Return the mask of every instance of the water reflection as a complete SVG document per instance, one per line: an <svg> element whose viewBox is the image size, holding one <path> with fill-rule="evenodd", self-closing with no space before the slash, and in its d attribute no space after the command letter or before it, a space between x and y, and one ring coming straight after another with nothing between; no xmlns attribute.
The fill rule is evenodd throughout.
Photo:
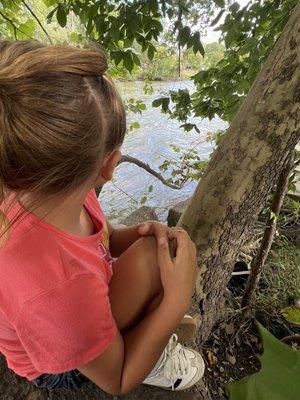
<svg viewBox="0 0 300 400"><path fill-rule="evenodd" d="M144 101L148 108L141 115L135 114L128 115L128 127L132 121L139 121L141 128L128 133L122 149L123 153L137 158L149 164L153 169L158 170L158 166L166 159L178 160L181 154L194 146L203 161L208 158L213 149L213 145L205 140L206 134L226 127L226 123L219 119L210 120L195 118L192 122L196 123L200 130L200 134L193 131L186 133L179 128L180 123L169 119L156 108L151 107L153 99L159 97L159 93L186 87L192 90L192 84L189 80L179 82L157 82L153 83L154 91L153 95L145 95L142 90L144 82L127 82L117 83L123 98L133 97ZM141 196L147 195L146 205L156 207L160 220L165 220L168 208L173 204L185 199L192 194L197 184L196 182L189 182L180 191L167 187L147 172L132 164L123 163L116 170L113 181L106 184L103 189L100 198L103 209L111 220L115 222L141 206ZM181 152L175 154L170 145L180 146ZM148 189L149 184L153 186L153 191L149 194ZM168 178L167 174L163 175Z"/></svg>

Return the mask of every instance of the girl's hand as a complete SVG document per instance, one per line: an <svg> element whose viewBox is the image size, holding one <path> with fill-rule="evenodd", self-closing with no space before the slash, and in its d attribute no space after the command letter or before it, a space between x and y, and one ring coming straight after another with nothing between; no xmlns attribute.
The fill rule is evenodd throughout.
<svg viewBox="0 0 300 400"><path fill-rule="evenodd" d="M137 231L140 236L145 236L154 235L156 238L158 243L161 239L169 240L169 234L171 234L172 230L172 229L165 225L156 221L149 220L144 222L139 226Z"/></svg>
<svg viewBox="0 0 300 400"><path fill-rule="evenodd" d="M176 239L177 245L175 258L171 258L169 248L168 240L161 238L158 243L158 263L160 268L161 280L164 290L164 299L175 303L178 307L182 306L185 312L188 307L189 302L193 292L198 272L196 249L195 245L186 231L180 228L170 228L171 233L168 234L170 239Z"/></svg>

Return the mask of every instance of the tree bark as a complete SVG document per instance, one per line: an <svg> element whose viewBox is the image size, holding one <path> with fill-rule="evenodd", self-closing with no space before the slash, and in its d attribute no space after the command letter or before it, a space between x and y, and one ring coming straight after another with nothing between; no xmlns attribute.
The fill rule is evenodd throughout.
<svg viewBox="0 0 300 400"><path fill-rule="evenodd" d="M297 4L284 30L254 83L247 97L213 156L187 208L178 223L188 231L196 243L199 256L200 272L196 287L196 294L201 322L199 333L199 344L203 343L209 336L218 316L226 286L230 278L237 255L251 225L256 219L276 181L278 175L287 161L288 154L296 145L300 136L300 67L300 3Z"/></svg>

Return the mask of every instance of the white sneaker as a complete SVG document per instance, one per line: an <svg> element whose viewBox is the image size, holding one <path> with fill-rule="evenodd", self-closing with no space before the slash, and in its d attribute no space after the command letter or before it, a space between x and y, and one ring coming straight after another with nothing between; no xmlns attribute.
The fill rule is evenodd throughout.
<svg viewBox="0 0 300 400"><path fill-rule="evenodd" d="M203 359L199 353L189 348L184 347L179 344L177 335L173 333L162 355L155 366L152 371L144 381L143 384L151 385L171 390L183 390L189 388L198 382L204 374L205 366Z"/></svg>

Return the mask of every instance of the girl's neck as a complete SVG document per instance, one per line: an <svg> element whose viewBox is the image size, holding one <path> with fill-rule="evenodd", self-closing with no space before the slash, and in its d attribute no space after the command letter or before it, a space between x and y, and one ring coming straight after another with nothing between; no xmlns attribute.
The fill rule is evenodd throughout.
<svg viewBox="0 0 300 400"><path fill-rule="evenodd" d="M91 188L86 186L77 190L70 195L64 198L60 197L48 199L45 199L34 207L35 198L30 194L25 194L20 198L20 202L23 207L30 212L59 229L66 232L81 236L89 235L93 233L93 229L87 213L83 206L86 197L88 192Z"/></svg>

